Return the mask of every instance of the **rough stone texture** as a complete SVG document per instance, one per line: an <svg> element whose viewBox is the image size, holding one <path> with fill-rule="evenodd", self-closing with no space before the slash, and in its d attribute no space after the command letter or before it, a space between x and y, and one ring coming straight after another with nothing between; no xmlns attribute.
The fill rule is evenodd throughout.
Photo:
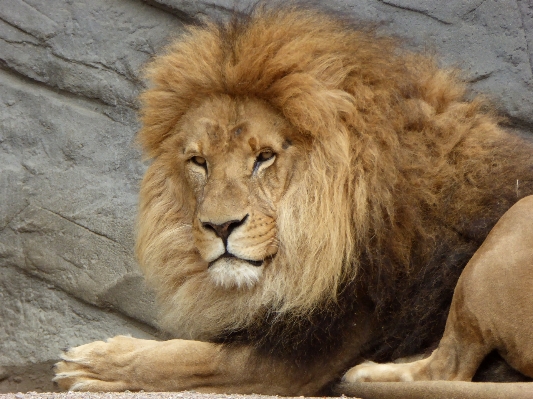
<svg viewBox="0 0 533 399"><path fill-rule="evenodd" d="M156 324L152 295L144 286L133 256L134 229L138 186L144 167L134 143L134 134L138 127L135 111L137 94L142 87L141 66L172 38L179 37L183 24L205 16L226 17L234 6L241 10L249 7L252 1L104 0L0 0L0 392L52 388L47 384L50 366L62 347L127 333L140 337L151 337ZM359 20L378 24L382 32L405 37L407 46L439 55L443 65L460 67L476 92L486 92L509 118L509 123L525 134L533 133L533 3L528 0L334 0L327 2L329 8ZM315 0L301 3L326 3Z"/></svg>

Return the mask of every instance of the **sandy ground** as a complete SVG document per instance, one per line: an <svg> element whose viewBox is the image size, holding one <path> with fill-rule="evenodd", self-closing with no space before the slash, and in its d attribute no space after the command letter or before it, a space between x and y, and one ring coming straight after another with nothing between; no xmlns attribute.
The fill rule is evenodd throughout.
<svg viewBox="0 0 533 399"><path fill-rule="evenodd" d="M380 383L363 383L358 386L353 393L366 399L533 399L533 383L480 383L437 381L426 382ZM40 393L36 392L0 394L0 399L32 399L36 398L51 399L180 399L281 399L276 396L250 395L203 394L192 391L158 393L148 392L127 392L109 393L60 392ZM288 399L303 399L302 395L298 398L285 398ZM340 398L346 399L346 395Z"/></svg>
<svg viewBox="0 0 533 399"><path fill-rule="evenodd" d="M54 361L50 361L45 363L22 367L0 367L0 399L32 399L36 398L51 399L156 399L160 398L165 399L279 399L281 397L260 395L236 395L214 394L202 394L192 391L168 393L138 392L104 393L62 392L58 392L58 387L51 381L54 375L53 370Z"/></svg>
<svg viewBox="0 0 533 399"><path fill-rule="evenodd" d="M147 393L141 392L133 393L129 392L119 393L76 393L72 392L56 393L44 393L31 392L27 393L16 393L0 394L0 399L32 399L36 398L51 399L161 399L247 399L279 399L279 397L256 395L231 395L209 394L202 394L194 392L164 393Z"/></svg>

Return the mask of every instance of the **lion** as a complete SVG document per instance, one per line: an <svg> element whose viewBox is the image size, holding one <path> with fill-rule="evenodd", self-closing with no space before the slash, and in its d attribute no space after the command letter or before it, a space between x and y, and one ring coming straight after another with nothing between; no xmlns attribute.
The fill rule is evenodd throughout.
<svg viewBox="0 0 533 399"><path fill-rule="evenodd" d="M121 336L69 349L57 365L55 381L64 389L87 391L117 391L121 390L218 392L298 396L330 394L346 371L366 360L384 362L429 351L441 338L458 276L499 218L521 198L533 193L533 144L500 127L501 120L482 97L470 97L457 71L441 69L432 57L403 50L399 41L318 10L288 7L261 7L226 22L209 21L188 28L188 32L147 66L148 87L141 97L141 128L137 137L151 163L141 185L136 253L147 280L158 294L162 328L173 339L153 341Z"/></svg>

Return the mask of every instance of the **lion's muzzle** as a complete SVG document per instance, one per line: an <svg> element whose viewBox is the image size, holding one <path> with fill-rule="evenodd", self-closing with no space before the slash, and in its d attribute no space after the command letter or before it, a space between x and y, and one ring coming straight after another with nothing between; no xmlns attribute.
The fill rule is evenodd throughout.
<svg viewBox="0 0 533 399"><path fill-rule="evenodd" d="M224 218L221 222L212 218L197 217L194 227L195 243L202 257L208 264L207 271L217 285L227 288L253 287L261 277L267 259L271 259L277 253L276 224L274 219L256 211L251 211L240 217Z"/></svg>

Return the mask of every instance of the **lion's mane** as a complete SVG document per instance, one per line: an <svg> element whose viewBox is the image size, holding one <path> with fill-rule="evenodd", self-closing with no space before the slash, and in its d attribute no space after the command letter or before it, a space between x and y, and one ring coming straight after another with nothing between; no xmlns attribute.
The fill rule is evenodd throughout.
<svg viewBox="0 0 533 399"><path fill-rule="evenodd" d="M296 8L274 9L262 8L226 23L209 22L192 28L147 67L150 88L142 95L142 127L138 137L148 157L153 159L142 184L137 253L145 273L158 292L164 328L180 337L199 339L245 339L273 346L282 341L295 348L300 341L337 339L345 321L363 300L370 304L381 327L368 347L373 357L381 360L418 351L440 336L447 309L459 273L500 215L522 196L531 193L532 148L499 128L498 120L480 98L466 100L465 87L454 71L439 69L433 58L400 50L397 42L324 13ZM251 290L224 290L209 283L191 239L192 209L188 209L179 173L172 169L172 155L164 150L166 139L179 132L180 118L189 110L214 95L259 98L274 107L301 135L301 144L307 148L307 171L301 180L293 184L278 207L279 253L265 272L262 282Z"/></svg>

